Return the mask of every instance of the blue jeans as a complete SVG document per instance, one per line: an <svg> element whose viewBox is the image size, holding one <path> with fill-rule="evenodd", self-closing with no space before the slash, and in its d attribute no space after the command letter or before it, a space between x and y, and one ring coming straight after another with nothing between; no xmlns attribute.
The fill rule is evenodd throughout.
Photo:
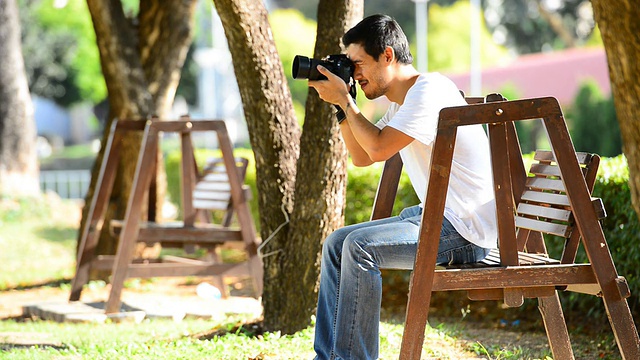
<svg viewBox="0 0 640 360"><path fill-rule="evenodd" d="M421 207L415 206L403 210L398 216L347 226L337 230L327 237L323 244L319 293L316 319L314 347L318 360L331 359L354 359L361 360L378 358L379 336L379 324L382 287L380 268L412 269L414 264L421 217ZM464 239L445 218L442 226L437 260L437 264L454 263L468 263L480 261L486 257L490 250L477 246Z"/></svg>

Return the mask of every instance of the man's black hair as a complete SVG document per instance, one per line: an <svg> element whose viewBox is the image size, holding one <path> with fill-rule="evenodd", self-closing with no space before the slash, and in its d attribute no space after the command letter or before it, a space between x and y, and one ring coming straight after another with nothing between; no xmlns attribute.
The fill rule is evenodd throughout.
<svg viewBox="0 0 640 360"><path fill-rule="evenodd" d="M400 63L409 64L413 63L413 58L410 52L407 38L400 26L392 17L385 15L378 14L366 17L343 35L342 40L345 47L355 43L363 46L366 53L371 56L377 61L379 57L384 51L386 47L390 47L394 50L396 58Z"/></svg>

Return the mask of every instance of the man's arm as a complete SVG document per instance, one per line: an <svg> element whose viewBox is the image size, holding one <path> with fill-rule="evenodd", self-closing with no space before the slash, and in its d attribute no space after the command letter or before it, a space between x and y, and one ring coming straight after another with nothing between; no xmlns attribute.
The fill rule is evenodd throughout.
<svg viewBox="0 0 640 360"><path fill-rule="evenodd" d="M327 76L328 80L316 81L309 81L309 86L315 88L322 100L340 106L345 112L346 118L340 125L343 137L355 166L366 166L376 162L387 160L415 139L391 127L386 127L381 130L364 117L357 106L354 99L349 95L348 86L343 80L320 65L318 69L323 75Z"/></svg>

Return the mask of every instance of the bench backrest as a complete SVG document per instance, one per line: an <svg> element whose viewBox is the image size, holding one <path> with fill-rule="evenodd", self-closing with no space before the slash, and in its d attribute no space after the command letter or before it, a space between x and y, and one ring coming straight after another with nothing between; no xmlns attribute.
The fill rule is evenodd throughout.
<svg viewBox="0 0 640 360"><path fill-rule="evenodd" d="M544 243L538 240L534 242L528 243L528 238L535 232L566 238L562 259L563 263L572 263L575 258L580 239L580 235L575 225L573 211L560 170L551 151L539 150L534 153L534 162L531 166L516 208L515 223L518 230L518 250L539 253L547 253ZM596 154L578 152L576 156L583 172L588 189L592 192L601 158ZM600 218L606 216L600 199L593 199L593 203Z"/></svg>
<svg viewBox="0 0 640 360"><path fill-rule="evenodd" d="M231 187L225 165L223 159L219 158L214 158L209 160L205 166L201 175L196 182L193 193L193 206L196 210L215 211L221 211L226 212L223 221L224 226L229 226L231 219L233 207L231 200ZM248 159L236 156L235 160L240 180L244 182L245 177L248 164Z"/></svg>

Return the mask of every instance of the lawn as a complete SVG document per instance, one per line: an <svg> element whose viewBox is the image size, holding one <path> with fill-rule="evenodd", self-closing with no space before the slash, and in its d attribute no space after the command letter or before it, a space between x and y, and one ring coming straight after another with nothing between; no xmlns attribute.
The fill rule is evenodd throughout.
<svg viewBox="0 0 640 360"><path fill-rule="evenodd" d="M186 318L181 321L162 319L146 319L142 322L72 323L59 323L15 316L7 316L0 311L0 358L5 359L296 359L312 359L313 327L291 335L282 335L277 332L262 333L260 326L250 325L256 322L255 315L238 313L217 318ZM0 309L29 291L39 291L47 297L57 296L64 299L68 296L69 282L74 270L74 255L80 211L78 204L61 200L54 196L46 196L41 198L17 200L5 197L0 199L0 267ZM432 318L426 332L423 359L549 359L551 354L541 325L523 327L514 321L501 322L500 315L477 313L468 309L448 318ZM619 355L609 330L596 335L580 331L572 332L576 357L583 359L617 359ZM396 359L402 335L401 315L384 310L381 326L381 359ZM139 287L139 291L158 297L166 296L161 285L162 278L147 282L132 282L129 286ZM184 287L192 285L194 279L185 279ZM98 282L93 282L89 286L106 288Z"/></svg>
<svg viewBox="0 0 640 360"><path fill-rule="evenodd" d="M67 279L72 277L74 270L76 236L80 213L77 204L70 201L64 201L52 195L37 199L22 199L0 198L0 262L2 271L0 271L0 290L32 285L47 282L51 280Z"/></svg>

